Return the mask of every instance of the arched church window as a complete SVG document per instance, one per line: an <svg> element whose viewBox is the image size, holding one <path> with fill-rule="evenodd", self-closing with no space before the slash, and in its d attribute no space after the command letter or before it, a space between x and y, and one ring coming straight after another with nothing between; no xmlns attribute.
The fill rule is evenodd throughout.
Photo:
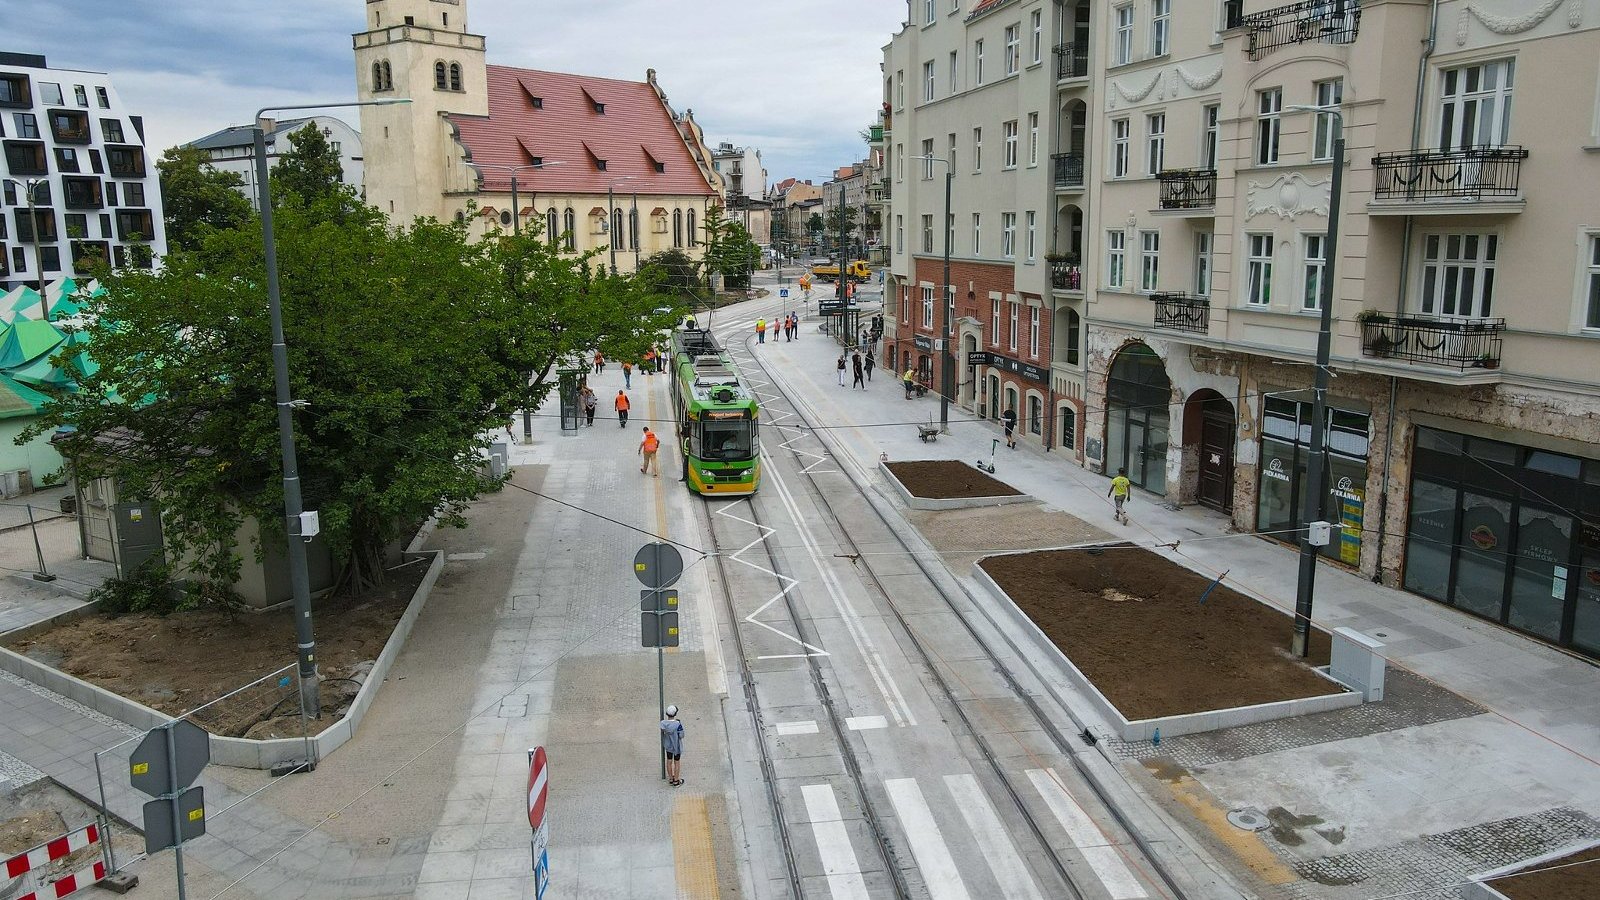
<svg viewBox="0 0 1600 900"><path fill-rule="evenodd" d="M550 208L546 217L546 240L553 244L557 241L561 234L558 211L554 208Z"/></svg>
<svg viewBox="0 0 1600 900"><path fill-rule="evenodd" d="M372 64L372 90L376 92L384 90L383 82L382 63L375 60Z"/></svg>
<svg viewBox="0 0 1600 900"><path fill-rule="evenodd" d="M692 208L687 211L687 235L688 245L692 247L700 245L697 234L696 211Z"/></svg>
<svg viewBox="0 0 1600 900"><path fill-rule="evenodd" d="M573 209L569 207L565 210L563 224L563 232L565 240L565 249L570 252L576 250L576 224L575 213Z"/></svg>
<svg viewBox="0 0 1600 900"><path fill-rule="evenodd" d="M460 91L463 89L462 84L462 74L460 65L456 63L451 63L449 69L450 90L455 91Z"/></svg>
<svg viewBox="0 0 1600 900"><path fill-rule="evenodd" d="M623 229L623 211L619 208L613 210L610 229L612 246L616 250L625 250L627 245Z"/></svg>
<svg viewBox="0 0 1600 900"><path fill-rule="evenodd" d="M435 63L434 70L435 86L436 90L448 90L447 71L446 64L441 61Z"/></svg>
<svg viewBox="0 0 1600 900"><path fill-rule="evenodd" d="M680 249L683 245L683 213L681 209L675 209L673 213L673 246Z"/></svg>

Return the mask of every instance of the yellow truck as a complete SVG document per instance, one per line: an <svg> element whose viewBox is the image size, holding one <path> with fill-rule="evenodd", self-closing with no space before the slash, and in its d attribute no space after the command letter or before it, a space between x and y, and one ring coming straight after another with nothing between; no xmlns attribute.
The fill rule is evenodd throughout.
<svg viewBox="0 0 1600 900"><path fill-rule="evenodd" d="M865 260L856 260L846 264L846 277L853 281L862 282L869 280L872 276L870 268ZM813 266L811 273L816 279L827 282L836 281L840 278L840 270L838 265L830 261Z"/></svg>

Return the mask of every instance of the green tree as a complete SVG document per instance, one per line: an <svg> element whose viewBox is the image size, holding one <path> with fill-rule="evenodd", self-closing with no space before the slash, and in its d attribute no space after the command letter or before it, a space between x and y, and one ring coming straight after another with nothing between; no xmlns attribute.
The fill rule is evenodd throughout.
<svg viewBox="0 0 1600 900"><path fill-rule="evenodd" d="M274 216L293 395L306 403L295 423L306 508L317 510L343 586L354 590L382 580L385 547L434 511L447 523L460 523L460 509L485 487L476 465L483 432L497 425L507 377L485 347L493 334L482 298L493 297L494 281L481 246L468 242L464 227L425 220L395 231L369 206L348 210L336 196L308 206L289 204ZM103 277L104 293L88 301L85 331L100 369L51 402L32 434L74 426L62 449L82 466L79 476L115 475L125 495L159 502L168 559L182 560L203 598L230 597L245 547L235 547L236 528L248 518L259 522L266 542L284 542L280 462L259 223L206 236L204 253L173 253L160 271L122 270Z"/></svg>
<svg viewBox="0 0 1600 900"><path fill-rule="evenodd" d="M338 196L344 198L348 207L355 198L354 189L342 182L342 165L339 153L326 138L313 120L287 136L291 149L280 157L272 172L275 204L284 202L283 193L292 194L305 203L312 204L321 199Z"/></svg>
<svg viewBox="0 0 1600 900"><path fill-rule="evenodd" d="M165 231L170 251L197 250L209 232L240 227L253 216L253 207L241 190L244 184L243 177L236 173L217 170L209 164L206 152L197 148L176 146L168 149L157 163L164 214Z"/></svg>
<svg viewBox="0 0 1600 900"><path fill-rule="evenodd" d="M741 289L749 285L751 272L760 265L760 250L745 227L737 221L725 218L721 207L713 206L708 210L705 220L706 241L705 262L708 278L711 273L722 274L726 286Z"/></svg>
<svg viewBox="0 0 1600 900"><path fill-rule="evenodd" d="M659 288L669 294L678 297L693 297L699 286L699 264L681 249L671 248L659 252L645 259L643 267Z"/></svg>
<svg viewBox="0 0 1600 900"><path fill-rule="evenodd" d="M856 221L860 210L849 206L838 206L829 209L824 219L824 227L823 234L824 238L830 241L840 240L841 232L846 244L857 228Z"/></svg>

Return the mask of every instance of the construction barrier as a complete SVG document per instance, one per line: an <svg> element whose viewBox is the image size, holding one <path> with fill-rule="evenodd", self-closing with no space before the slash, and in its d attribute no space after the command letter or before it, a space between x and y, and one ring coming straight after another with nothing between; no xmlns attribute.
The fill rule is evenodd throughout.
<svg viewBox="0 0 1600 900"><path fill-rule="evenodd" d="M57 861L79 851L91 848L101 852L101 830L97 824L91 824L4 861L5 876L8 880L27 879L20 884L14 884L10 887L28 892L14 895L14 900L60 900L105 879L106 869L102 854L91 866L51 881L41 883L39 870L48 868Z"/></svg>

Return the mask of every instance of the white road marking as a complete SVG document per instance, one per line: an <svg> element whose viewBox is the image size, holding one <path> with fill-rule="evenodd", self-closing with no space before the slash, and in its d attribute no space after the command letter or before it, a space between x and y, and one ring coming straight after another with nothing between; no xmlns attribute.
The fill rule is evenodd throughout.
<svg viewBox="0 0 1600 900"><path fill-rule="evenodd" d="M487 556L487 552L458 552L448 554L446 558L449 561L472 561L485 559Z"/></svg>
<svg viewBox="0 0 1600 900"><path fill-rule="evenodd" d="M863 876L852 847L831 786L826 784L802 786L802 792L813 833L818 846L819 855L831 895L836 900L868 900L868 894Z"/></svg>
<svg viewBox="0 0 1600 900"><path fill-rule="evenodd" d="M1031 769L1026 773L1081 854L1103 883L1113 900L1132 900L1148 896L1141 884L1129 869L1116 849L1108 845L1106 836L1082 810L1074 799L1067 793L1059 776L1053 769Z"/></svg>
<svg viewBox="0 0 1600 900"><path fill-rule="evenodd" d="M846 725L851 730L865 730L887 728L887 721L883 716L877 715L850 717L846 719Z"/></svg>
<svg viewBox="0 0 1600 900"><path fill-rule="evenodd" d="M932 900L970 900L970 896L961 879L959 870L915 778L886 779L885 786Z"/></svg>
<svg viewBox="0 0 1600 900"><path fill-rule="evenodd" d="M813 720L782 722L775 725L776 732L780 735L813 734L818 732L818 724Z"/></svg>
<svg viewBox="0 0 1600 900"><path fill-rule="evenodd" d="M742 554L766 541L776 530L733 514L728 511L739 503L751 504L748 497L717 510L716 514L756 528L758 532L757 538L728 556L730 560L768 575L778 580L782 585L780 590L755 610L744 617L744 621L767 630L803 648L807 652L795 654L763 655L758 659L803 658L809 656L828 656L827 651L804 642L797 637L759 620L758 616L781 599L800 582L796 579L779 573L762 565L742 559Z"/></svg>
<svg viewBox="0 0 1600 900"><path fill-rule="evenodd" d="M973 774L945 775L944 780L999 886L1003 896L1012 900L1044 900L1030 875L1027 865L1012 843L1006 829Z"/></svg>

